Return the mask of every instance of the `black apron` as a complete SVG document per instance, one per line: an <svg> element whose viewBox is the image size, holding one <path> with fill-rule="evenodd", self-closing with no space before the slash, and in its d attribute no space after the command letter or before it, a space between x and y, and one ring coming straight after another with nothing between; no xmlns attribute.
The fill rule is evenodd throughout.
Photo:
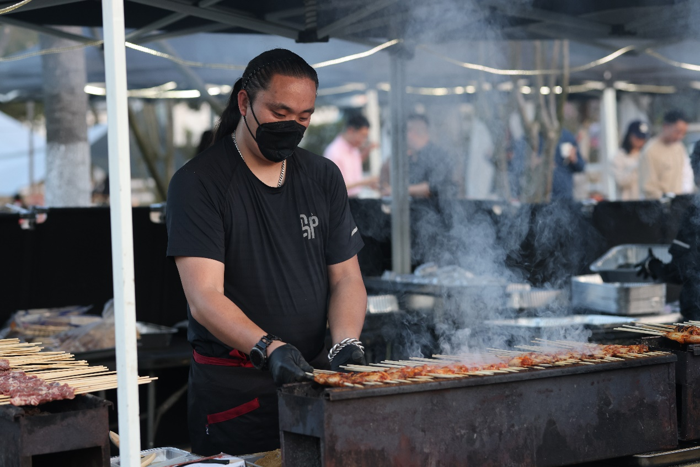
<svg viewBox="0 0 700 467"><path fill-rule="evenodd" d="M192 453L208 456L223 452L233 455L240 455L274 450L280 448L277 390L269 371L256 370L245 355L235 350L231 354L231 358L217 358L203 356L195 352L190 367L188 387L188 422ZM315 368L329 369L327 354L325 349L309 363Z"/></svg>

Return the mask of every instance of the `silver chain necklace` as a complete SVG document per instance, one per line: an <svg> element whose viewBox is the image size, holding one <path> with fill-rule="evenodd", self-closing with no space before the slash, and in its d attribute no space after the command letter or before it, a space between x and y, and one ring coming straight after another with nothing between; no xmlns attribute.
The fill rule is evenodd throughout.
<svg viewBox="0 0 700 467"><path fill-rule="evenodd" d="M284 178L286 167L286 159L282 162L282 166L280 176L278 181L277 188L280 188L282 184ZM237 144L237 142L235 137L235 133L236 132L232 133L232 139L236 148L236 149L244 162L245 162L245 160Z"/></svg>

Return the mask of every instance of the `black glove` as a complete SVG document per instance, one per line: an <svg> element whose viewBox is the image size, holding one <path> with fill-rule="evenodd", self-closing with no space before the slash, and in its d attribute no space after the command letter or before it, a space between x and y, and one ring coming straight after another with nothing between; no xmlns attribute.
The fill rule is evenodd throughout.
<svg viewBox="0 0 700 467"><path fill-rule="evenodd" d="M275 349L270 355L268 359L268 365L274 381L277 386L281 386L288 383L307 381L309 378L305 372L313 373L313 367L307 363L302 355L297 348L290 344L285 344Z"/></svg>
<svg viewBox="0 0 700 467"><path fill-rule="evenodd" d="M361 365L366 365L365 355L362 349L356 345L350 345L346 346L340 350L330 363L331 365L331 370L336 371L347 371L339 367L350 364Z"/></svg>
<svg viewBox="0 0 700 467"><path fill-rule="evenodd" d="M641 277L646 280L650 277L655 280L658 279L663 265L663 262L654 255L652 250L650 247L648 250L648 255L645 259L638 263L633 266L638 269L637 273L637 277Z"/></svg>

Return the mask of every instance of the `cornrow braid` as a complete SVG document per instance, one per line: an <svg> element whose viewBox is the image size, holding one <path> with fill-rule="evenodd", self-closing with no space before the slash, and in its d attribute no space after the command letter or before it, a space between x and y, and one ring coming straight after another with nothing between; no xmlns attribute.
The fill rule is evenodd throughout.
<svg viewBox="0 0 700 467"><path fill-rule="evenodd" d="M238 95L241 90L245 90L252 104L258 92L268 89L273 76L278 74L291 77L312 79L318 89L318 79L316 71L300 56L286 49L272 49L259 55L249 62L242 76L235 83L227 104L217 123L212 144L228 136L234 132L241 118L238 103Z"/></svg>

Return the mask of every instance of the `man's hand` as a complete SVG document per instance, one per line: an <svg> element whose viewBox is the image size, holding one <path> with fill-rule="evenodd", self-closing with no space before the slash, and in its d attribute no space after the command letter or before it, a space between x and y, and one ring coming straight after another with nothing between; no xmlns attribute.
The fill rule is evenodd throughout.
<svg viewBox="0 0 700 467"><path fill-rule="evenodd" d="M378 176L371 176L363 180L364 184L372 189L377 190L379 189L379 185L380 181Z"/></svg>
<svg viewBox="0 0 700 467"><path fill-rule="evenodd" d="M313 367L307 363L297 348L290 344L284 344L271 351L269 356L268 365L274 381L277 386L295 382L300 382L309 380L305 372L313 373Z"/></svg>
<svg viewBox="0 0 700 467"><path fill-rule="evenodd" d="M331 370L336 371L348 371L339 367L351 364L358 365L366 365L366 362L364 352L357 345L348 345L341 349L331 362Z"/></svg>

